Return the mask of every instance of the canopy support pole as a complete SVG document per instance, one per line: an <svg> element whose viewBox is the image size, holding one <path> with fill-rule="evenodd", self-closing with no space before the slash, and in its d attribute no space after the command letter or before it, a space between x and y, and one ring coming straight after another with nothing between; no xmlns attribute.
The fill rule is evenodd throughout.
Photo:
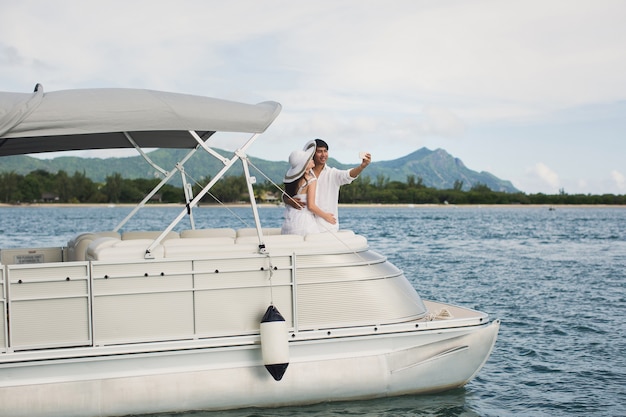
<svg viewBox="0 0 626 417"><path fill-rule="evenodd" d="M226 172L233 166L236 161L240 159L240 155L244 155L248 147L252 145L259 134L254 134L242 147L238 149L230 160L226 159L225 165L215 176L194 198L189 204L189 209L194 208L197 204L208 192L215 184L219 180L223 177ZM152 250L167 236L186 214L188 209L186 207L155 240L151 244L146 250L145 259L153 259Z"/></svg>
<svg viewBox="0 0 626 417"><path fill-rule="evenodd" d="M113 230L115 232L119 231L123 225L127 223L129 219L133 217L167 182L173 177L176 172L176 169L169 172L163 170L154 164L147 156L140 147L136 146L129 134L125 132L127 137L136 147L148 162L158 170L164 174L165 176L158 185L155 186L151 192L147 194L144 198ZM198 149L199 147L197 146L186 154L184 158L176 164L177 170L181 171L184 165ZM195 134L195 132L191 131L189 132Z"/></svg>
<svg viewBox="0 0 626 417"><path fill-rule="evenodd" d="M182 180L182 184L184 192L186 205L188 213L190 219L191 229L195 229L195 223L193 215L193 211L189 205L190 202L193 198L193 192L191 184L188 183L186 177L184 173L184 167L180 165L180 169Z"/></svg>
<svg viewBox="0 0 626 417"><path fill-rule="evenodd" d="M228 162L228 159L224 157L206 145L205 141L203 141L195 131L190 131L190 132L192 136L206 152L213 156L217 159L220 160L225 166Z"/></svg>
<svg viewBox="0 0 626 417"><path fill-rule="evenodd" d="M167 172L151 160L148 156L143 150L134 140L128 132L124 132L124 134L128 140L143 158L149 164L163 175L167 175Z"/></svg>
<svg viewBox="0 0 626 417"><path fill-rule="evenodd" d="M242 162L251 204L253 212L257 234L259 242L259 253L266 253L262 230L255 197L253 187L252 185L256 182L256 178L251 176L249 169L246 155L240 152L239 156Z"/></svg>

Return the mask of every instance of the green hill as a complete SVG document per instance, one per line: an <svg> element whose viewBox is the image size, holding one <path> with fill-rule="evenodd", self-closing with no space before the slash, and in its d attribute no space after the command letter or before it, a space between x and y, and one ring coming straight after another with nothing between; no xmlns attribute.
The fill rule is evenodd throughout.
<svg viewBox="0 0 626 417"><path fill-rule="evenodd" d="M461 160L452 156L442 149L432 150L423 148L396 160L373 162L361 176L370 177L373 182L379 177L394 181L406 182L409 176L413 176L415 180L421 179L425 186L440 189L452 189L457 182L462 182L462 190L468 190L475 185L482 184L494 191L519 192L510 181L502 180L487 172L478 172L468 169ZM107 176L117 173L128 179L158 177L157 171L145 162L141 156L120 158L100 158L62 157L46 160L42 160L28 156L10 156L0 158L0 172L13 172L23 175L35 170L43 170L53 173L63 170L71 175L75 172L84 172L87 177L96 182L103 182ZM185 172L196 180L217 172L223 165L213 157L203 152L197 152L185 165ZM260 183L266 180L265 176L278 184L282 183L282 178L288 167L287 161L269 161L249 156L251 164L259 169L263 175L251 167L251 172ZM158 149L147 154L157 165L166 170L170 169L187 154L188 150L170 150ZM340 168L349 168L355 165L343 164L330 158L328 165ZM243 175L243 170L240 163L227 175ZM216 150L226 157L232 156L228 151ZM172 184L180 183L179 179Z"/></svg>

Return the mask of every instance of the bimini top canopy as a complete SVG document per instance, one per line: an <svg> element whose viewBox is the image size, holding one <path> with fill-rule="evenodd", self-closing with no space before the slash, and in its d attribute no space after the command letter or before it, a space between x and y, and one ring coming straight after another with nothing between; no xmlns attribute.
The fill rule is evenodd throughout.
<svg viewBox="0 0 626 417"><path fill-rule="evenodd" d="M58 151L123 148L133 147L123 132L129 133L138 146L144 148L193 148L199 144L188 131L194 131L204 139L217 131L226 132L261 133L266 130L281 111L281 104L274 102L265 102L253 105L199 96L138 89L91 89L69 90L45 93L38 83L33 94L0 92L0 156Z"/></svg>

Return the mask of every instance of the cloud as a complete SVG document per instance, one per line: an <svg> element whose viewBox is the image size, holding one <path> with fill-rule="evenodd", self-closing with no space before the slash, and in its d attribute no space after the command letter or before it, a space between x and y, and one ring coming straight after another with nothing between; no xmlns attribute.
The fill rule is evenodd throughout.
<svg viewBox="0 0 626 417"><path fill-rule="evenodd" d="M314 12L315 26L304 25L293 32L288 40L278 45L283 57L296 57L303 67L318 68L317 76L307 77L306 81L318 87L412 95L417 101L445 96L470 98L480 105L498 104L501 109L511 106L514 114L519 112L518 106L525 105L525 113L540 114L560 108L623 98L626 88L621 82L626 65L623 54L615 53L622 48L620 39L626 37L626 26L620 23L625 7L623 3L608 2L599 7L590 3L579 4L575 7L565 2L439 2L435 5L417 2L411 5L401 1L400 8L366 7L355 10L335 5L324 17Z"/></svg>
<svg viewBox="0 0 626 417"><path fill-rule="evenodd" d="M24 60L20 55L17 49L13 47L0 43L0 66L17 66L22 64Z"/></svg>
<svg viewBox="0 0 626 417"><path fill-rule="evenodd" d="M403 156L424 146L427 138L457 138L462 136L466 128L465 123L453 112L444 106L428 105L420 110L416 108L407 108L402 112L395 108L389 109L394 105L380 104L384 111L379 111L354 104L358 110L340 112L334 108L341 105L334 99L330 104L330 109L317 108L311 111L302 111L285 109L281 117L280 122L271 127L267 135L273 146L277 145L282 149L290 149L294 142L299 143L317 137L321 137L328 141L332 148L332 156L342 162L347 163L356 161L357 150L366 150L371 152L376 161L389 160ZM276 154L271 152L268 147L258 148L254 146L255 156L276 159Z"/></svg>
<svg viewBox="0 0 626 417"><path fill-rule="evenodd" d="M72 88L122 87L160 89L254 103L268 99L282 102L284 111L251 154L268 159L285 160L284 150L318 135L331 140L334 158L347 163L363 148L372 152L377 161L399 158L423 146L442 147L481 170L511 156L493 175L530 185L519 189L556 192L559 187L593 187L607 162L600 154L621 155L626 145L615 139L626 129L622 117L626 94L626 57L624 50L626 2L619 0L576 2L565 0L472 1L358 0L300 2L281 0L223 2L218 0L188 0L174 4L170 2L110 0L106 2L23 0L3 3L0 23L0 90L30 92L37 81L48 91ZM516 130L529 131L533 127L543 127L538 134L513 144ZM622 174L601 181L623 187ZM589 165L571 163L598 151ZM534 165L531 175L524 169L539 159L545 163ZM574 152L573 139L582 145Z"/></svg>
<svg viewBox="0 0 626 417"><path fill-rule="evenodd" d="M620 192L625 192L626 190L626 176L616 170L612 170L610 174L612 179Z"/></svg>
<svg viewBox="0 0 626 417"><path fill-rule="evenodd" d="M560 180L558 174L548 167L546 164L539 162L534 165L529 171L531 175L547 186L554 190L560 186Z"/></svg>
<svg viewBox="0 0 626 417"><path fill-rule="evenodd" d="M455 113L448 109L441 106L428 105L424 107L423 113L424 115L423 132L439 136L454 137L463 134L465 130L465 123Z"/></svg>
<svg viewBox="0 0 626 417"><path fill-rule="evenodd" d="M610 172L610 176L582 178L575 179L571 178L563 178L544 163L538 163L528 169L524 177L513 182L522 190L534 193L539 192L549 194L553 194L563 190L569 194L623 194L626 190L626 176L615 169Z"/></svg>
<svg viewBox="0 0 626 417"><path fill-rule="evenodd" d="M228 76L241 72L243 82L261 88L255 78L266 69L271 69L270 77L263 77L266 87L318 90L327 98L357 91L363 94L401 95L423 104L446 98L470 100L476 105L498 108L500 118L510 106L511 115L540 113L553 109L585 103L620 99L626 95L626 87L621 81L626 70L626 60L621 52L626 26L620 23L626 7L623 2L604 1L600 7L589 2L572 6L570 2L473 2L451 1L432 3L399 0L392 6L377 1L341 2L324 1L294 5L290 2L271 0L271 7L255 1L230 3L189 1L173 7L167 3L141 1L93 3L66 0L52 7L26 0L3 9L1 39L11 39L11 47L26 60L40 59L54 69L51 76L61 89L96 82L116 86L141 84L147 86L190 91L201 86L205 94L229 90ZM18 26L25 21L31 22L28 32ZM165 18L169 29L165 32L161 23ZM69 18L72 24L54 24Z"/></svg>

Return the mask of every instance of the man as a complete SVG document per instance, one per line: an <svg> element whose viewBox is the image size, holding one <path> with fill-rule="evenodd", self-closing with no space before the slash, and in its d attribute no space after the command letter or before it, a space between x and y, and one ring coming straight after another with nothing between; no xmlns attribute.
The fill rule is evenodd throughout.
<svg viewBox="0 0 626 417"><path fill-rule="evenodd" d="M349 184L357 178L361 173L371 162L371 156L368 152L361 155L362 161L360 165L348 170L341 170L326 165L328 158L328 144L324 141L320 139L315 139L316 150L313 159L315 164L313 171L317 179L316 203L319 208L326 212L332 213L337 221L334 225L328 222L319 217L316 217L321 232L328 231L335 231L339 229L338 207L339 191L341 186ZM284 202L296 208L301 208L304 203L297 201L295 202L288 199ZM313 146L312 140L305 148Z"/></svg>

